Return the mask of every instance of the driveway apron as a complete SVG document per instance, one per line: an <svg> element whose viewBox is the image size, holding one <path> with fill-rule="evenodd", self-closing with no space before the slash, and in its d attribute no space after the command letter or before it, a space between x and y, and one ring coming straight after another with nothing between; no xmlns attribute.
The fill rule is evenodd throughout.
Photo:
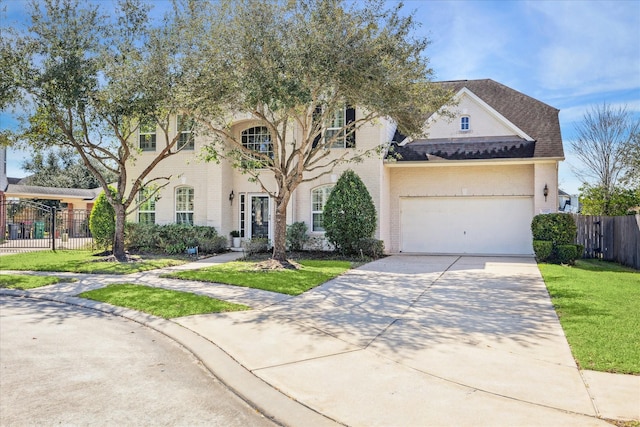
<svg viewBox="0 0 640 427"><path fill-rule="evenodd" d="M341 423L354 426L393 425L608 425L595 417L597 411L574 361L536 264L532 258L493 257L423 256L390 256L351 271L298 297L287 299L255 311L185 317L176 321L213 341L256 375L303 404Z"/></svg>

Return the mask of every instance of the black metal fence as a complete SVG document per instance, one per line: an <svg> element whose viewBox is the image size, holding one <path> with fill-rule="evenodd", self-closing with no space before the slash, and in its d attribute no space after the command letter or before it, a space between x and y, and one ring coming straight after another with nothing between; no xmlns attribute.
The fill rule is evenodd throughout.
<svg viewBox="0 0 640 427"><path fill-rule="evenodd" d="M0 205L0 252L18 252L26 250L41 249L93 249L93 241L89 228L89 211L83 210L60 209L29 200L7 200Z"/></svg>

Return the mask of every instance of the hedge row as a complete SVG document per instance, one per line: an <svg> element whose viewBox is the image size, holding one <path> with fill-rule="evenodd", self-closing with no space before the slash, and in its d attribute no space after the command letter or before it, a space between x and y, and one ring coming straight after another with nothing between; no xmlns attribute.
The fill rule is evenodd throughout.
<svg viewBox="0 0 640 427"><path fill-rule="evenodd" d="M210 254L223 252L228 246L227 237L218 235L214 227L194 226L179 224L170 224L164 225L132 223L128 223L125 232L125 246L130 251L175 254L184 253L188 248L197 246L200 253L206 253Z"/></svg>

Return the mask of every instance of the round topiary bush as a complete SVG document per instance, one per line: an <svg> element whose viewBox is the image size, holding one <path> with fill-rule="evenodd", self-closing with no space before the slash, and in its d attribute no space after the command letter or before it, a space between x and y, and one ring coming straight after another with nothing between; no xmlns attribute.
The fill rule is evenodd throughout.
<svg viewBox="0 0 640 427"><path fill-rule="evenodd" d="M98 197L92 209L89 220L89 227L93 237L94 241L98 247L104 250L108 250L112 247L115 231L115 212L108 200L104 192L102 192ZM114 196L116 194L116 190L110 186L109 189Z"/></svg>
<svg viewBox="0 0 640 427"><path fill-rule="evenodd" d="M339 252L350 254L356 252L359 242L363 239L369 239L373 237L376 227L376 210L369 192L359 176L353 170L347 170L341 175L329 196L323 212L323 225L325 229L325 237Z"/></svg>

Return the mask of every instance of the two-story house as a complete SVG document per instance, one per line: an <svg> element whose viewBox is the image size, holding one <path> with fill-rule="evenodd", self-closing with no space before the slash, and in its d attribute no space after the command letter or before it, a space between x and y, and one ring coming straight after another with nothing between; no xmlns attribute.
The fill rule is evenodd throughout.
<svg viewBox="0 0 640 427"><path fill-rule="evenodd" d="M557 164L564 159L557 109L494 81L481 80L442 82L456 93L455 119L435 112L427 122L427 139L411 140L400 135L391 120L381 120L358 129L354 140L335 150L366 149L391 143L392 148L381 155L367 158L363 162L339 166L333 173L299 185L288 206L287 222L304 221L312 235L322 237L322 210L332 187L343 170L351 168L360 176L370 192L378 213L376 237L384 241L388 253L533 254L530 225L534 214L557 211ZM177 154L157 167L152 175L176 177L162 191L159 200L146 202L129 220L163 224L177 222L213 226L223 235L238 229L245 238L258 236L273 238L274 207L270 197L227 162L208 163L198 160L197 152L209 142L203 137L192 138L186 133L181 137L187 145ZM270 132L257 120L240 116L232 122L231 130L246 147L263 152L270 149ZM155 151L156 128L141 125L138 138L142 153L133 166L133 172L145 166L146 153ZM357 108L350 115L364 113Z"/></svg>

